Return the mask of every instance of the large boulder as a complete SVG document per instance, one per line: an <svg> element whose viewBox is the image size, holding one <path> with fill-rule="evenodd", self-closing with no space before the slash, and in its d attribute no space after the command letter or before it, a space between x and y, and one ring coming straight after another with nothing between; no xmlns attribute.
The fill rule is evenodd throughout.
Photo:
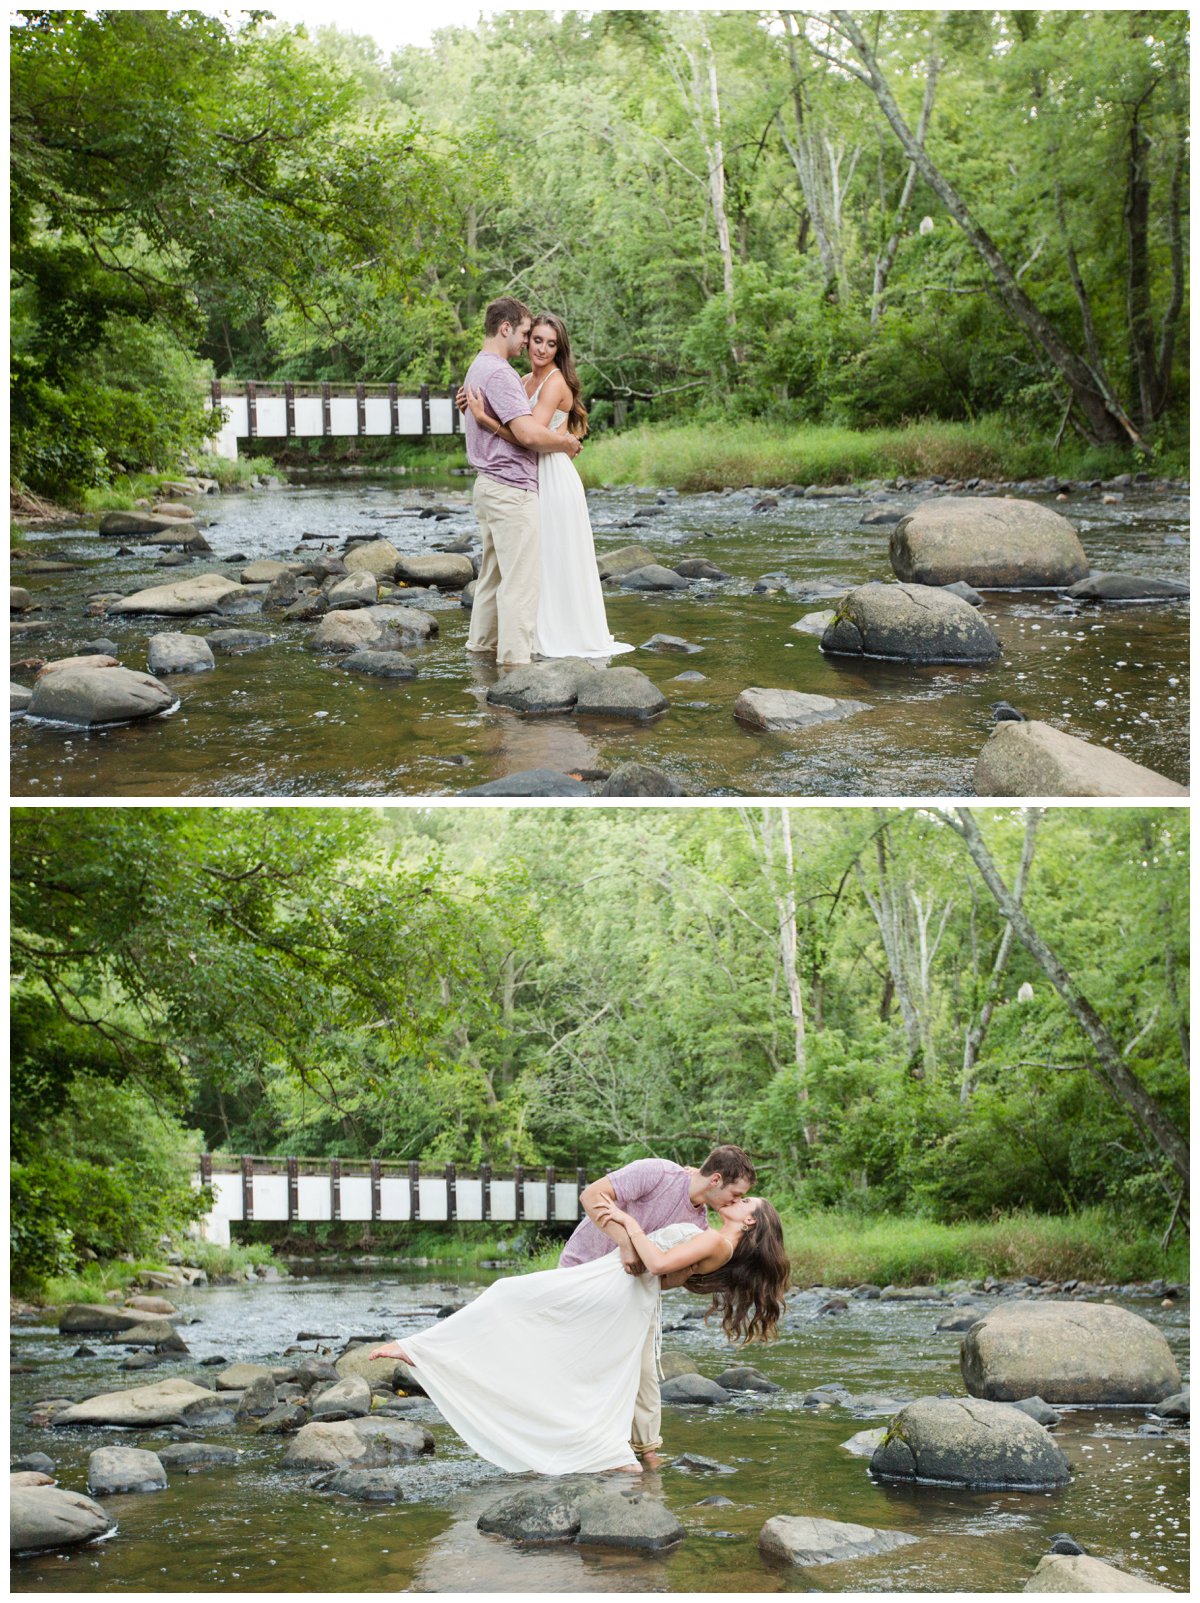
<svg viewBox="0 0 1200 1603"><path fill-rule="evenodd" d="M449 552L414 556L402 555L397 559L394 572L397 579L416 584L454 590L461 590L474 579L474 569L469 557Z"/></svg>
<svg viewBox="0 0 1200 1603"><path fill-rule="evenodd" d="M630 545L600 556L597 560L598 573L600 578L620 577L630 572L655 564L657 560L653 553L643 546Z"/></svg>
<svg viewBox="0 0 1200 1603"><path fill-rule="evenodd" d="M112 510L101 515L98 532L101 536L126 538L151 536L180 531L180 524L188 521L177 516L156 512ZM188 508L189 518L194 518L194 511Z"/></svg>
<svg viewBox="0 0 1200 1603"><path fill-rule="evenodd" d="M780 1515L769 1519L762 1528L759 1540L760 1551L768 1558L780 1559L799 1567L812 1567L885 1553L916 1542L917 1538L902 1532L872 1528L857 1524L803 1516Z"/></svg>
<svg viewBox="0 0 1200 1603"><path fill-rule="evenodd" d="M1188 790L1170 779L1103 746L1067 734L1040 720L997 722L977 761L974 777L975 794L982 796L1061 796L1096 797L1185 796Z"/></svg>
<svg viewBox="0 0 1200 1603"><path fill-rule="evenodd" d="M643 592L680 591L688 588L688 581L676 572L657 563L651 563L622 574L619 579L620 588Z"/></svg>
<svg viewBox="0 0 1200 1603"><path fill-rule="evenodd" d="M679 1521L663 1504L645 1496L623 1494L614 1488L598 1488L579 1504L579 1528L575 1539L578 1544L631 1550L660 1551L678 1544L686 1533Z"/></svg>
<svg viewBox="0 0 1200 1603"><path fill-rule="evenodd" d="M884 1479L1020 1489L1039 1489L1067 1484L1071 1476L1068 1460L1046 1430L1022 1413L998 1403L969 1399L922 1398L903 1407L891 1422L884 1439L871 1457L871 1472Z"/></svg>
<svg viewBox="0 0 1200 1603"><path fill-rule="evenodd" d="M961 579L977 588L1053 588L1070 586L1088 574L1088 563L1074 526L1059 513L1026 500L946 497L924 502L896 524L889 539L889 556L899 580L929 586L945 585Z"/></svg>
<svg viewBox="0 0 1200 1603"><path fill-rule="evenodd" d="M155 1452L124 1446L98 1448L92 1452L88 1461L88 1490L97 1497L135 1492L151 1492L165 1489L168 1483L165 1468Z"/></svg>
<svg viewBox="0 0 1200 1603"><path fill-rule="evenodd" d="M150 672L155 675L182 672L200 672L213 669L215 665L212 649L205 637L181 633L160 633L150 637L147 649L147 659Z"/></svg>
<svg viewBox="0 0 1200 1603"><path fill-rule="evenodd" d="M390 542L383 539L364 543L357 543L345 554L345 566L349 572L366 572L373 575L376 579L383 578L391 579L395 577L396 567L401 555Z"/></svg>
<svg viewBox="0 0 1200 1603"><path fill-rule="evenodd" d="M173 1378L122 1391L101 1394L54 1413L51 1423L54 1427L81 1425L108 1425L138 1427L184 1423L187 1405L213 1401L213 1393L182 1378Z"/></svg>
<svg viewBox="0 0 1200 1603"><path fill-rule="evenodd" d="M119 667L81 667L69 667L37 679L27 709L28 716L76 726L89 727L146 719L171 710L178 704L178 697L154 676Z"/></svg>
<svg viewBox="0 0 1200 1603"><path fill-rule="evenodd" d="M438 625L431 615L417 609L375 605L353 610L340 610L328 613L322 618L308 643L311 650L349 653L364 649L397 650L438 634Z"/></svg>
<svg viewBox="0 0 1200 1603"><path fill-rule="evenodd" d="M71 1304L60 1310L58 1328L61 1334L106 1333L131 1329L143 1323L146 1315L138 1310L102 1305Z"/></svg>
<svg viewBox="0 0 1200 1603"><path fill-rule="evenodd" d="M992 663L1001 656L1001 646L989 627L968 603L943 589L923 584L867 584L853 589L842 599L833 621L821 637L821 650L827 654L875 657L922 663Z"/></svg>
<svg viewBox="0 0 1200 1603"><path fill-rule="evenodd" d="M367 1419L328 1422L314 1422L302 1427L290 1442L283 1467L297 1469L326 1469L352 1464L363 1469L408 1461L433 1451L433 1437L424 1427L405 1420Z"/></svg>
<svg viewBox="0 0 1200 1603"><path fill-rule="evenodd" d="M814 724L841 719L868 709L868 704L849 699L777 689L750 687L740 693L734 704L733 715L738 722L750 728L771 732L794 731Z"/></svg>
<svg viewBox="0 0 1200 1603"><path fill-rule="evenodd" d="M13 1553L53 1550L89 1542L108 1535L116 1528L116 1521L98 1504L84 1494L55 1487L13 1487L10 1493L10 1545Z"/></svg>
<svg viewBox="0 0 1200 1603"><path fill-rule="evenodd" d="M733 1401L731 1394L715 1382L697 1373L679 1375L663 1381L660 1388L661 1398L664 1403L700 1406L713 1406Z"/></svg>
<svg viewBox="0 0 1200 1603"><path fill-rule="evenodd" d="M488 689L487 698L489 704L529 713L568 712L573 708L578 698L580 688L596 670L582 658L572 657L528 664L504 674Z"/></svg>
<svg viewBox="0 0 1200 1603"><path fill-rule="evenodd" d="M116 614L157 614L173 616L191 616L219 612L224 604L241 595L243 590L241 583L216 572L211 572L138 591L111 603L107 611Z"/></svg>
<svg viewBox="0 0 1200 1603"><path fill-rule="evenodd" d="M1163 1334L1147 1320L1129 1310L1110 1304L1024 1300L999 1304L967 1332L960 1351L960 1366L966 1387L973 1396L1010 1402L1036 1396L1051 1404L1143 1404L1159 1402L1180 1389L1179 1369Z"/></svg>
<svg viewBox="0 0 1200 1603"><path fill-rule="evenodd" d="M601 785L598 794L604 796L647 797L676 797L685 793L680 784L668 773L652 765L633 760L619 764Z"/></svg>
<svg viewBox="0 0 1200 1603"><path fill-rule="evenodd" d="M352 1347L335 1361L334 1368L337 1375L342 1378L360 1377L369 1387L382 1384L394 1388L415 1389L415 1381L412 1372L406 1364L394 1358L383 1358L373 1359L369 1356L377 1344L368 1343Z"/></svg>
<svg viewBox="0 0 1200 1603"><path fill-rule="evenodd" d="M350 609L375 605L378 599L378 581L368 570L359 570L348 574L332 584L326 595L327 605L330 610Z"/></svg>
<svg viewBox="0 0 1200 1603"><path fill-rule="evenodd" d="M770 1379L754 1366L738 1365L724 1371L716 1377L716 1384L729 1391L743 1390L769 1394L779 1392L782 1388L778 1383Z"/></svg>
<svg viewBox="0 0 1200 1603"><path fill-rule="evenodd" d="M1071 1592L1124 1593L1168 1592L1172 1590L1123 1571L1089 1555L1052 1554L1044 1556L1022 1590L1027 1593Z"/></svg>
<svg viewBox="0 0 1200 1603"><path fill-rule="evenodd" d="M365 1417L371 1410L371 1391L368 1382L360 1376L350 1375L333 1384L318 1395L312 1403L313 1420L345 1420Z"/></svg>
<svg viewBox="0 0 1200 1603"><path fill-rule="evenodd" d="M669 704L666 698L647 676L637 669L626 666L594 670L580 682L575 708L576 713L643 720L654 717L667 710Z"/></svg>

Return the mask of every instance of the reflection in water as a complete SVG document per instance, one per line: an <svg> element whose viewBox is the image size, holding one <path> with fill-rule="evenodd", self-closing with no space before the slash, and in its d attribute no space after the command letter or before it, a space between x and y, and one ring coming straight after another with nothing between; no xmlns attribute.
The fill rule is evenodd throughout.
<svg viewBox="0 0 1200 1603"><path fill-rule="evenodd" d="M173 678L184 704L172 718L94 735L15 723L11 786L17 795L451 795L522 768L607 769L634 758L661 765L695 794L971 795L974 763L991 729L990 704L1000 699L1185 783L1188 776L1188 604L1075 607L1053 592L989 592L983 612L1003 645L1003 659L991 669L929 668L823 657L816 640L791 626L852 584L890 577L886 530L860 528L863 502L783 501L770 512L752 513L753 492L656 498L625 489L590 495L599 551L643 543L669 565L687 554L704 555L733 577L729 583L701 582L680 594L605 593L610 625L618 636L640 645L657 632L682 636L703 649L686 658L637 650L620 663L636 665L664 692L671 709L649 725L566 715L526 719L484 701L496 668L465 658L468 616L453 594L421 600L439 619L440 637L412 652L420 677L408 682L367 681L304 649L312 627L251 610L234 622L271 633L272 645L241 657L219 656L215 672ZM404 552L423 553L474 533L474 519L461 489L436 491L445 519L422 518L433 493L355 483L207 500L214 557L203 568L220 568L232 554L284 556L340 545L349 532L386 536ZM226 619L169 621L86 615L87 598L106 587L126 591L190 570L157 569L147 548L118 558L112 541L81 532L33 537L35 545L88 563L81 573L18 576L41 605L46 633L14 641L13 658L63 656L103 633L116 642L128 666L143 667L147 637L165 628L204 633ZM1093 492L1062 507L1076 523L1093 568L1184 580L1188 577L1188 502L1149 492L1107 508ZM740 691L754 684L863 700L871 711L785 736L751 733L734 723L731 707ZM753 592L763 574L778 574L769 594ZM699 683L679 680L685 670L704 674Z"/></svg>
<svg viewBox="0 0 1200 1603"><path fill-rule="evenodd" d="M877 1484L844 1445L856 1432L885 1422L889 1412L803 1405L806 1392L838 1381L853 1395L880 1393L902 1400L944 1392L962 1396L957 1336L934 1333L937 1305L852 1302L844 1315L817 1317L817 1296L794 1296L781 1341L753 1358L784 1390L769 1396L742 1394L717 1409L667 1407L664 1426L669 1454L699 1453L725 1466L727 1473L690 1472L671 1459L642 1483L647 1494L663 1498L688 1532L678 1548L657 1557L556 1544L522 1547L477 1531L481 1508L529 1479L504 1474L475 1457L423 1401L414 1413L434 1430L438 1452L404 1470L405 1502L392 1506L367 1505L311 1489L307 1476L282 1470L285 1440L239 1429L205 1433L242 1449L238 1466L171 1476L167 1492L104 1500L121 1522L117 1537L96 1549L18 1560L12 1582L15 1592L269 1592L446 1591L507 1593L856 1591L867 1592L1019 1592L1054 1534L1066 1530L1098 1557L1175 1590L1188 1588L1187 1426L1157 1426L1142 1409L1066 1409L1054 1435L1073 1466L1072 1484L1047 1494ZM180 1307L198 1320L182 1330L194 1355L166 1373L212 1377L195 1362L218 1353L229 1360L278 1361L302 1329L334 1337L396 1335L428 1324L440 1305L473 1295L479 1276L464 1284L406 1273L406 1280L353 1280L203 1289L179 1295ZM14 1453L50 1452L62 1485L83 1489L89 1452L114 1440L112 1431L35 1429L26 1423L32 1401L54 1395L84 1396L147 1379L118 1372L123 1348L92 1343L96 1358L69 1358L76 1342L46 1327L15 1327L17 1354L38 1372L13 1375ZM758 1532L775 1514L808 1515L902 1530L920 1539L899 1552L813 1570L778 1570L758 1554ZM695 1300L675 1291L667 1296L665 1348L689 1355L703 1373L716 1377L732 1357L721 1335L695 1318ZM1115 1298L1162 1328L1186 1376L1189 1320L1186 1299L1169 1311L1150 1298ZM148 1430L118 1436L133 1446L161 1447L167 1433ZM729 1505L704 1503L718 1493Z"/></svg>

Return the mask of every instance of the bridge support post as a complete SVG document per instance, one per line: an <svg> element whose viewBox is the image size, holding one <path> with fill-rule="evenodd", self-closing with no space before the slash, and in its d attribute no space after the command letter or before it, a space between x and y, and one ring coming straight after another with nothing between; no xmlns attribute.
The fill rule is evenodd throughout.
<svg viewBox="0 0 1200 1603"><path fill-rule="evenodd" d="M253 1188L253 1158L249 1156L243 1156L240 1161L241 1167L243 1202L243 1221L252 1222L254 1215Z"/></svg>
<svg viewBox="0 0 1200 1603"><path fill-rule="evenodd" d="M286 1161L287 1169L287 1215L289 1223L297 1220L299 1216L298 1159L294 1157L288 1157Z"/></svg>
<svg viewBox="0 0 1200 1603"><path fill-rule="evenodd" d="M456 387L452 385L448 391L448 395L450 403L451 425L451 436L462 434L462 418L455 403L456 393Z"/></svg>
<svg viewBox="0 0 1200 1603"><path fill-rule="evenodd" d="M286 434L289 439L295 437L295 385L291 380L284 383L284 389L286 413Z"/></svg>
<svg viewBox="0 0 1200 1603"><path fill-rule="evenodd" d="M331 385L327 382L322 382L321 387L322 419L322 435L327 438L332 435L331 418Z"/></svg>
<svg viewBox="0 0 1200 1603"><path fill-rule="evenodd" d="M581 1195L587 1184L587 1180L586 1171L582 1168L576 1168L576 1184L578 1196L577 1201L577 1212L581 1218L585 1216L586 1212L581 1203Z"/></svg>
<svg viewBox="0 0 1200 1603"><path fill-rule="evenodd" d="M200 1156L200 1178L202 1186L210 1186L212 1181L213 1164L212 1155L206 1152Z"/></svg>
<svg viewBox="0 0 1200 1603"><path fill-rule="evenodd" d="M399 435L399 396L398 385L394 382L389 384L388 389L390 416L390 433L394 437Z"/></svg>
<svg viewBox="0 0 1200 1603"><path fill-rule="evenodd" d="M420 388L420 395L422 422L422 437L428 437L431 433L430 393L428 384L422 384Z"/></svg>
<svg viewBox="0 0 1200 1603"><path fill-rule="evenodd" d="M366 434L366 429L365 384L359 381L356 385L356 400L357 432L360 437Z"/></svg>
<svg viewBox="0 0 1200 1603"><path fill-rule="evenodd" d="M248 435L251 440L258 438L256 398L256 382L247 380L245 387L247 404L248 424Z"/></svg>
<svg viewBox="0 0 1200 1603"><path fill-rule="evenodd" d="M335 1221L341 1220L341 1175L340 1160L333 1157L330 1161L331 1213L331 1218Z"/></svg>
<svg viewBox="0 0 1200 1603"><path fill-rule="evenodd" d="M555 1222L556 1215L555 1182L556 1172L554 1166L548 1166L546 1170L547 1205L546 1219L548 1223Z"/></svg>
<svg viewBox="0 0 1200 1603"><path fill-rule="evenodd" d="M482 1208L481 1206L482 1219L486 1221L491 1219L491 1164L482 1164L480 1170L481 1194Z"/></svg>
<svg viewBox="0 0 1200 1603"><path fill-rule="evenodd" d="M524 1207L525 1203L524 1190L524 1171L523 1166L517 1165L514 1169L515 1195L515 1218L518 1222L524 1219Z"/></svg>
<svg viewBox="0 0 1200 1603"><path fill-rule="evenodd" d="M381 1166L379 1160L373 1158L370 1163L371 1213L372 1222L378 1221L381 1216Z"/></svg>
<svg viewBox="0 0 1200 1603"><path fill-rule="evenodd" d="M448 1162L445 1167L445 1177L447 1208L447 1219L452 1222L457 1218L456 1165Z"/></svg>
<svg viewBox="0 0 1200 1603"><path fill-rule="evenodd" d="M409 1219L414 1222L420 1220L420 1179L419 1164L415 1161L410 1161L408 1170L410 1201Z"/></svg>

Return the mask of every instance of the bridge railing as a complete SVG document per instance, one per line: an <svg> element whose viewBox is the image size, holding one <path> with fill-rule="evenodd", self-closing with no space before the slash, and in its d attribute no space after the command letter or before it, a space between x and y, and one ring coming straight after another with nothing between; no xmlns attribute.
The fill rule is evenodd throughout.
<svg viewBox="0 0 1200 1603"><path fill-rule="evenodd" d="M532 1169L516 1166L511 1174L496 1175L488 1164L471 1173L450 1162L436 1168L391 1160L305 1159L290 1157L224 1156L202 1155L196 1182L211 1187L214 1205L199 1227L205 1238L228 1245L231 1222L273 1221L284 1222L335 1221L447 1223L457 1221L576 1223L582 1216L579 1197L588 1180L584 1170L576 1169L572 1178L560 1178L554 1167Z"/></svg>
<svg viewBox="0 0 1200 1603"><path fill-rule="evenodd" d="M384 384L286 381L270 382L225 379L211 382L209 404L227 415L221 434L235 439L391 436L403 437L462 434L462 420L454 403L455 385L437 394L426 384L413 391L401 391L396 383Z"/></svg>

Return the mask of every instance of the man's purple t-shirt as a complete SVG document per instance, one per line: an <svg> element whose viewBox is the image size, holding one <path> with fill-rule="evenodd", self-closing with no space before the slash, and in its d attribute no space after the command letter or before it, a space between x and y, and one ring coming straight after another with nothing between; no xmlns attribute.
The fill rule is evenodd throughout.
<svg viewBox="0 0 1200 1603"><path fill-rule="evenodd" d="M703 1205L692 1202L689 1195L693 1172L668 1160L650 1158L635 1161L612 1172L607 1177L613 1186L617 1204L632 1216L646 1233L673 1223L693 1223L702 1229L707 1228L707 1212ZM616 1249L616 1244L587 1217L578 1225L564 1248L559 1261L559 1267L568 1267L596 1259Z"/></svg>
<svg viewBox="0 0 1200 1603"><path fill-rule="evenodd" d="M468 461L478 472L499 483L536 493L538 489L537 457L533 451L508 441L478 424L468 409L465 418L465 435ZM507 360L491 352L481 351L473 361L466 376L465 384L482 391L486 412L505 425L516 417L531 414L532 408L519 377Z"/></svg>

